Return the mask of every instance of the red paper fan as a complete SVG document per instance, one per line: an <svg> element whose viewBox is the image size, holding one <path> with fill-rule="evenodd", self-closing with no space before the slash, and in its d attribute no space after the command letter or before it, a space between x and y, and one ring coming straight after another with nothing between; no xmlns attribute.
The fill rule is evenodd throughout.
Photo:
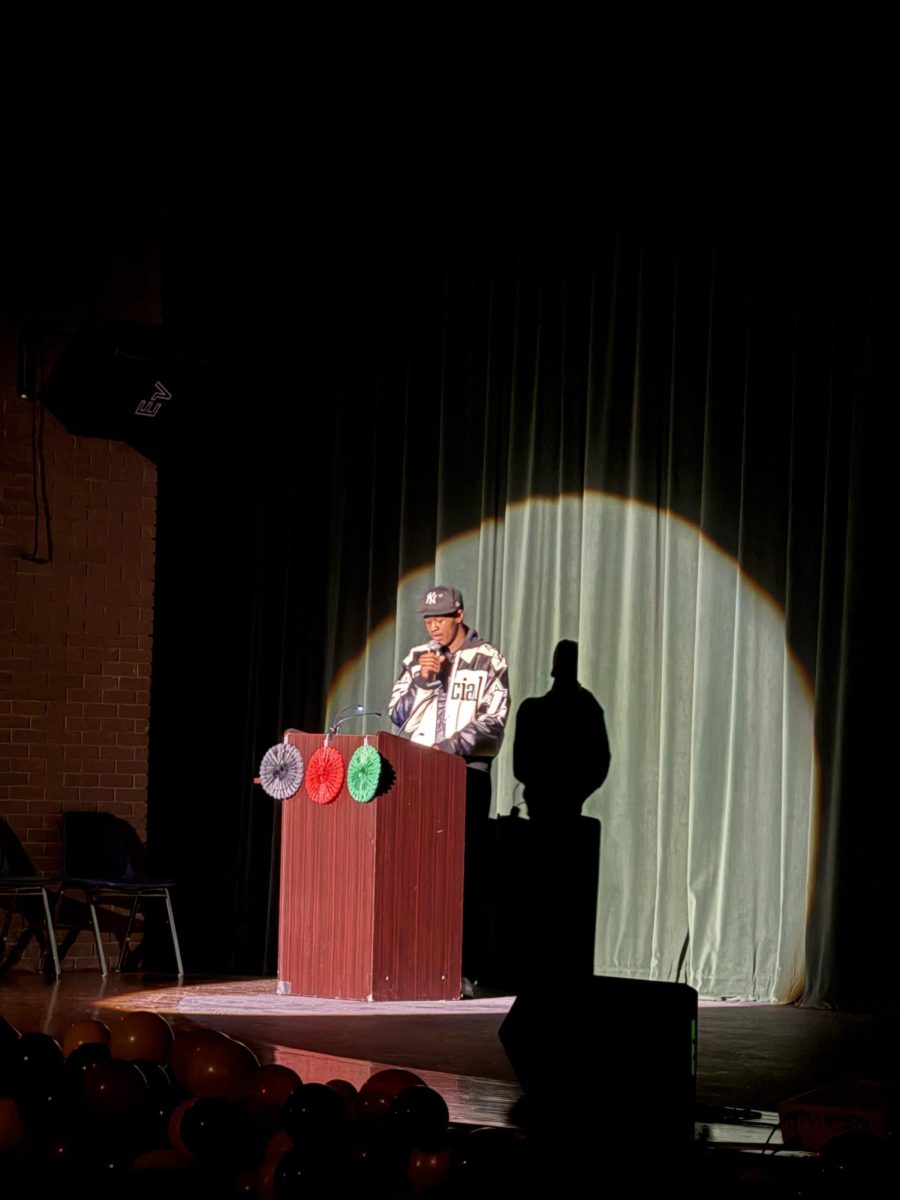
<svg viewBox="0 0 900 1200"><path fill-rule="evenodd" d="M333 748L323 746L314 752L307 765L305 777L305 786L310 799L317 804L327 804L333 802L339 793L343 784L345 771L343 761L339 753Z"/></svg>

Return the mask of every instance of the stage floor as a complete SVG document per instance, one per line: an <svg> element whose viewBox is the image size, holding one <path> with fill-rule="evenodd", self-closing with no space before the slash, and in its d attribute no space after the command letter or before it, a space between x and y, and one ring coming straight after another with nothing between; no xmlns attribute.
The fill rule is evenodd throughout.
<svg viewBox="0 0 900 1200"><path fill-rule="evenodd" d="M514 997L488 995L455 1002L365 1003L278 995L274 979L187 979L180 985L171 978L123 975L104 982L95 971L65 971L59 983L49 983L33 971L17 969L0 979L0 1013L22 1032L43 1031L61 1040L70 1021L83 1017L103 1017L118 1009L148 1009L167 1016L176 1030L210 1026L247 1043L263 1061L291 1065L306 1083L344 1077L358 1087L373 1071L389 1065L413 1070L446 1098L453 1122L502 1126L521 1091L497 1034ZM777 1144L776 1115L779 1102L809 1089L850 1077L880 1079L900 1077L900 1040L896 1018L768 1005L701 1001L699 1016L697 1097L699 1118L709 1125L715 1141ZM559 1055L579 1059L581 1052L564 991L547 990L547 1002L559 1023ZM746 1109L760 1115L740 1119Z"/></svg>

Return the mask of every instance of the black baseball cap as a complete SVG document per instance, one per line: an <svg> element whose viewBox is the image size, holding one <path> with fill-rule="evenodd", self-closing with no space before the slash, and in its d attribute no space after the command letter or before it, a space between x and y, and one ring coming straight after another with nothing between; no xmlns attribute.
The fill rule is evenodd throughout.
<svg viewBox="0 0 900 1200"><path fill-rule="evenodd" d="M464 607L462 594L458 588L444 585L434 585L423 594L416 608L416 613L425 616L437 616L453 614Z"/></svg>

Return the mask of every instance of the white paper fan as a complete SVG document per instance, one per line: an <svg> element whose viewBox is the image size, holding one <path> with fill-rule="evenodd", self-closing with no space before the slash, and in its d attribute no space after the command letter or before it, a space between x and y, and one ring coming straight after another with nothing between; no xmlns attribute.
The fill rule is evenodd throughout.
<svg viewBox="0 0 900 1200"><path fill-rule="evenodd" d="M288 799L298 791L303 781L305 767L301 752L294 746L287 743L279 743L268 750L261 761L259 773L261 785L267 794L278 800Z"/></svg>

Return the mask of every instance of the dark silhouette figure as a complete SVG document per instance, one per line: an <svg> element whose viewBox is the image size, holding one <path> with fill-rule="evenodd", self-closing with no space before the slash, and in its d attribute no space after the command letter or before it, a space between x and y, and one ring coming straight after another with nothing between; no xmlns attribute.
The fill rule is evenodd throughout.
<svg viewBox="0 0 900 1200"><path fill-rule="evenodd" d="M563 639L555 648L552 667L553 685L546 695L525 699L518 710L514 746L514 775L524 786L523 796L530 820L517 819L517 813L499 822L501 908L497 913L494 957L504 985L518 988L536 979L591 976L593 971L600 844L600 821L582 815L582 805L607 777L611 759L603 708L577 680L577 643Z"/></svg>
<svg viewBox="0 0 900 1200"><path fill-rule="evenodd" d="M518 709L514 747L514 775L523 785L528 814L532 820L561 822L579 818L584 801L606 780L611 759L603 709L592 694L579 683L577 677L578 646L574 641L561 640L555 648L552 667L553 685L544 696L525 699Z"/></svg>

